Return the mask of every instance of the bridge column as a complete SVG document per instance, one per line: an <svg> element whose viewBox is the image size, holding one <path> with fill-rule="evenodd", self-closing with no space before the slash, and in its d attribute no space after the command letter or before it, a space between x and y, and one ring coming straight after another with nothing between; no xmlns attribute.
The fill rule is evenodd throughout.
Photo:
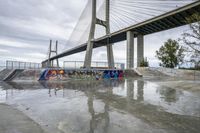
<svg viewBox="0 0 200 133"><path fill-rule="evenodd" d="M45 69L46 68L48 67L48 63L47 61L44 65Z"/></svg>
<svg viewBox="0 0 200 133"><path fill-rule="evenodd" d="M114 68L115 67L114 64L114 58L113 53L112 44L108 44L107 47L107 51L108 65L109 68Z"/></svg>
<svg viewBox="0 0 200 133"><path fill-rule="evenodd" d="M87 45L86 53L84 63L84 67L88 69L91 67L92 53L94 43L93 41L95 32L96 18L96 0L92 0L92 20L91 24L89 37Z"/></svg>
<svg viewBox="0 0 200 133"><path fill-rule="evenodd" d="M56 39L56 49L55 52L57 56L58 53L58 41ZM58 59L56 59L57 65L57 67L59 67L59 63Z"/></svg>
<svg viewBox="0 0 200 133"><path fill-rule="evenodd" d="M52 60L51 62L51 66L49 67L53 67L54 65L54 61Z"/></svg>
<svg viewBox="0 0 200 133"><path fill-rule="evenodd" d="M108 66L110 68L114 68L115 67L114 64L113 48L112 45L114 45L109 43L109 39L108 37L107 52ZM107 14L105 14L106 18L106 33L107 35L110 34L110 0L106 0L106 8L104 9L106 9L105 13Z"/></svg>
<svg viewBox="0 0 200 133"><path fill-rule="evenodd" d="M142 35L138 35L137 38L137 67L141 67L140 66L141 61L144 59L144 36Z"/></svg>
<svg viewBox="0 0 200 133"><path fill-rule="evenodd" d="M51 67L51 63L50 59L51 55L52 44L52 40L50 40L49 49L49 54L48 52L49 56L48 54L48 60L47 67Z"/></svg>
<svg viewBox="0 0 200 133"><path fill-rule="evenodd" d="M134 68L134 33L132 31L128 31L127 34L127 57L126 61L127 59L126 65L127 65L126 69L129 69Z"/></svg>
<svg viewBox="0 0 200 133"><path fill-rule="evenodd" d="M42 62L42 68L46 68L47 66L47 62Z"/></svg>

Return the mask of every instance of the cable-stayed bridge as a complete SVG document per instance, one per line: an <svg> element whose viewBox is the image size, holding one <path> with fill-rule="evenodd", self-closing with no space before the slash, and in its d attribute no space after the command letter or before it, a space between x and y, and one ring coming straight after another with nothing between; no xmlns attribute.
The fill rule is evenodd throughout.
<svg viewBox="0 0 200 133"><path fill-rule="evenodd" d="M137 38L137 59L138 65L144 57L144 36L150 34L174 28L188 24L187 18L192 16L194 14L200 14L200 0L107 0L103 1L99 0L88 0L88 2L80 17L78 22L73 31L69 39L68 38L67 46L72 46L72 48L65 51L42 62L43 66L50 66L53 60L77 53L81 52L86 51L84 66L86 68L91 68L92 52L93 48L98 48L98 47L106 46L107 48L108 68L114 68L114 60L112 46L114 43L122 41L127 40L127 69L134 67L134 38ZM193 22L200 21L194 19Z"/></svg>

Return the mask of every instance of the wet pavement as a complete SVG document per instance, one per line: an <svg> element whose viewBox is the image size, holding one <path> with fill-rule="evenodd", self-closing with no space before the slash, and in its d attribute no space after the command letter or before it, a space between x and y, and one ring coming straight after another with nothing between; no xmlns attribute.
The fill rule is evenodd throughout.
<svg viewBox="0 0 200 133"><path fill-rule="evenodd" d="M200 91L193 91L181 89L176 89L159 85L158 82L162 79L154 80L145 80L141 78L137 79L116 80L94 81L84 81L80 80L76 81L58 82L42 82L0 83L0 102L8 104L21 111L39 124L47 133L126 133L199 133L200 129ZM193 82L188 82L191 84L196 84ZM170 84L170 80L166 83Z"/></svg>
<svg viewBox="0 0 200 133"><path fill-rule="evenodd" d="M0 104L0 132L3 133L45 133L41 126L28 117L20 111L8 105L4 104Z"/></svg>

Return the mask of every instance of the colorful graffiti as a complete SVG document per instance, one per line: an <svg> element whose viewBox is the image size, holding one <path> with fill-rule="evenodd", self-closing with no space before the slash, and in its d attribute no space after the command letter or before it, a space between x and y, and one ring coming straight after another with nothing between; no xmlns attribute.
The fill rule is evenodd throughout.
<svg viewBox="0 0 200 133"><path fill-rule="evenodd" d="M121 70L105 70L103 74L103 79L120 79L124 77L124 72Z"/></svg>
<svg viewBox="0 0 200 133"><path fill-rule="evenodd" d="M43 71L39 79L40 80L59 80L76 79L89 79L93 80L110 79L122 79L124 76L124 72L121 70L74 70L54 69L47 69Z"/></svg>

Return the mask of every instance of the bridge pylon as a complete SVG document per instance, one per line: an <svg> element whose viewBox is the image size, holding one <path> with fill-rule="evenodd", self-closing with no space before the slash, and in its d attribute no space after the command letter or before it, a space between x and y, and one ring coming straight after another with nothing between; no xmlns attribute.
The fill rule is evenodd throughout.
<svg viewBox="0 0 200 133"><path fill-rule="evenodd" d="M56 41L55 49L52 48L52 40L50 40L49 50L48 54L48 58L47 67L54 67L54 61L49 59L51 58L51 57L53 53L57 55L58 53L58 41ZM57 58L56 60L57 66L55 67L59 67L59 62Z"/></svg>
<svg viewBox="0 0 200 133"><path fill-rule="evenodd" d="M92 0L92 20L91 24L89 37L88 39L86 53L85 57L84 66L86 68L91 68L92 53L94 42L95 30L96 24L100 25L105 27L106 31L106 34L109 35L110 33L110 0L105 0L105 7L106 5L105 10L106 15L105 13L106 18L105 16L105 21L97 18L96 10L97 4L96 0ZM107 51L108 67L110 68L114 68L114 60L112 44L109 43L109 39L108 37L107 46Z"/></svg>

